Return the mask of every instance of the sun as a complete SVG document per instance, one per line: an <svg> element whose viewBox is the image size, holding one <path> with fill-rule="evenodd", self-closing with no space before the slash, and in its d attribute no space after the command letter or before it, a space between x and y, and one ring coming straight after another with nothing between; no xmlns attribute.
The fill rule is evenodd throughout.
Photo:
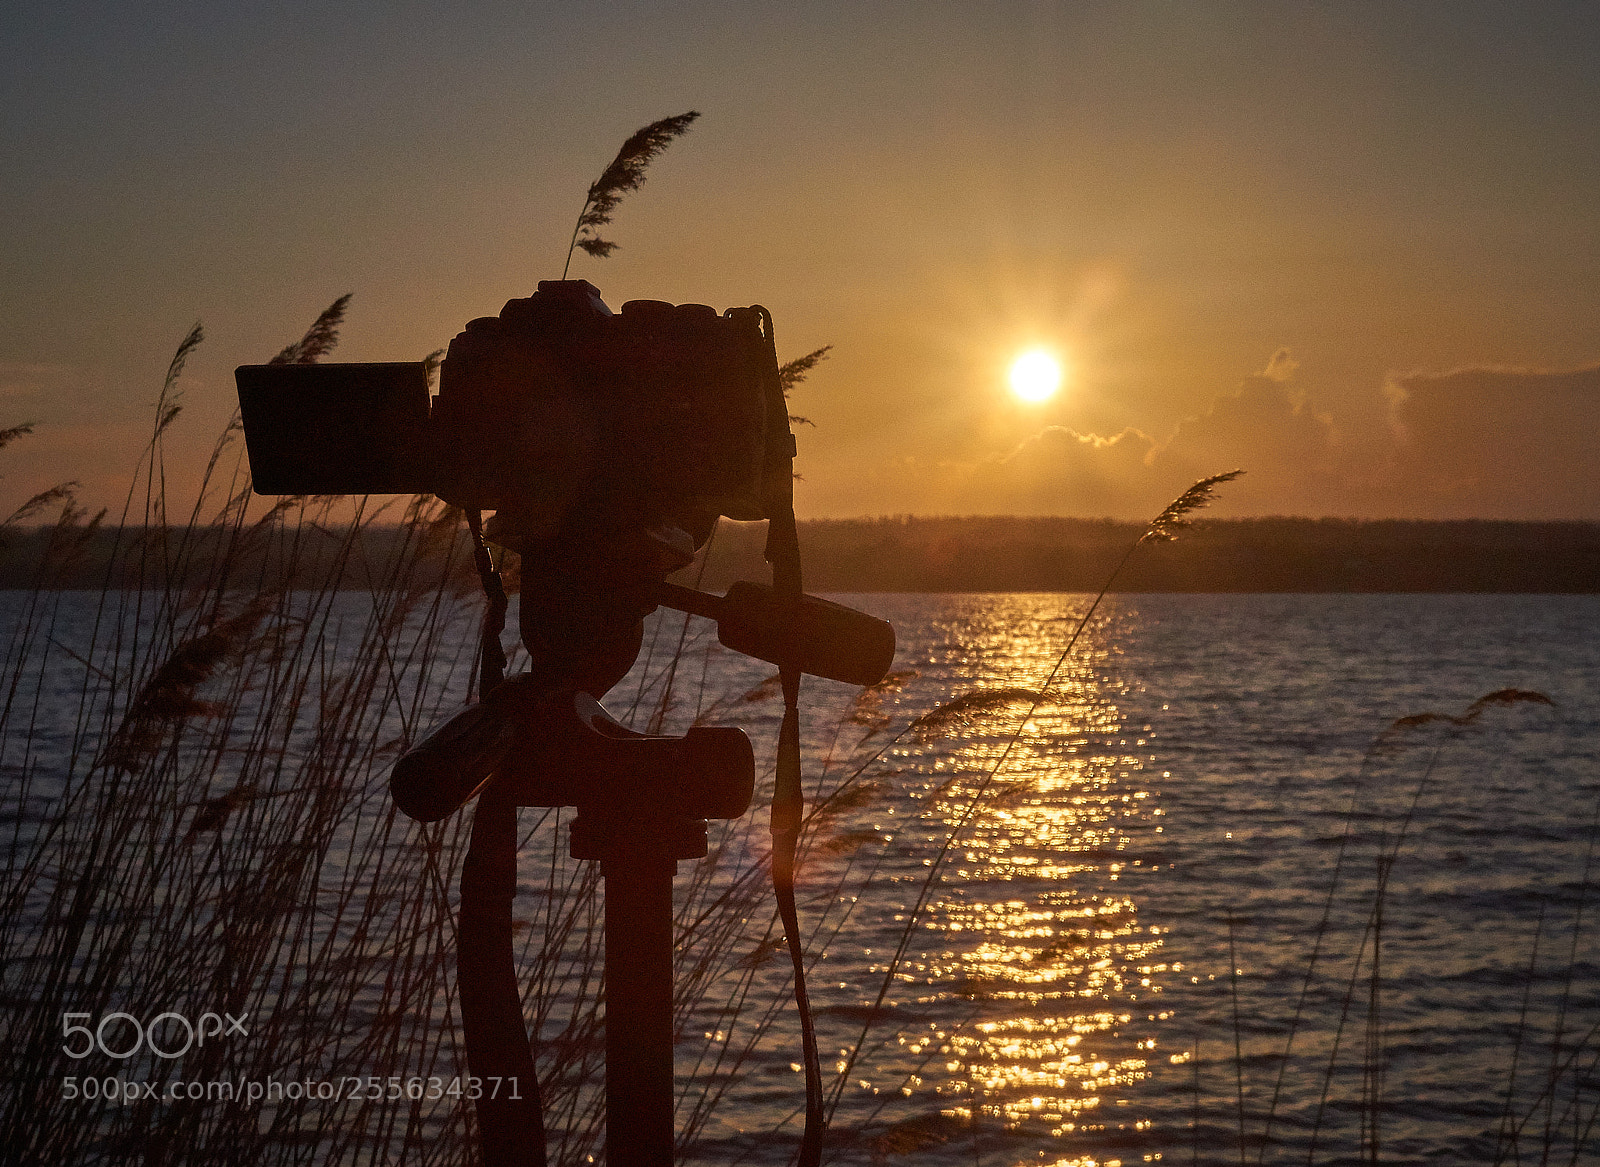
<svg viewBox="0 0 1600 1167"><path fill-rule="evenodd" d="M1059 391L1063 378L1063 370L1060 360L1053 354L1043 349L1031 349L1018 355L1011 364L1008 377L1011 390L1018 399L1031 403L1041 403L1050 399Z"/></svg>

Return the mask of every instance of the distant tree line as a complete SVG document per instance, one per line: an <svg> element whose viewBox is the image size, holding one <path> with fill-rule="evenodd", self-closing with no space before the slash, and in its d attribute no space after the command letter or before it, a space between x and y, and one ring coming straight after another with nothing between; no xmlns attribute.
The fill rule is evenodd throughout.
<svg viewBox="0 0 1600 1167"><path fill-rule="evenodd" d="M1118 592L1435 592L1600 593L1600 524L1578 522L1430 521L1263 518L1201 520L1177 542L1143 545L1118 578ZM1062 518L980 517L813 520L799 524L808 591L1097 591L1143 528L1138 523ZM0 588L95 588L119 582L106 576L114 539L149 538L149 533L103 530L84 534L65 563L59 558L40 576L50 528L9 530L0 558ZM763 578L763 524L723 523L708 549L709 555L674 578L719 591L738 578ZM360 554L352 556L340 586L360 591L381 577L399 550L398 533L376 526L363 533ZM247 589L252 578L279 578L272 563L231 563L232 578ZM331 558L341 534L309 533L305 564L314 570L319 539ZM184 554L203 557L215 533L192 532ZM439 564L440 572L470 573L470 564Z"/></svg>
<svg viewBox="0 0 1600 1167"><path fill-rule="evenodd" d="M1439 592L1600 593L1600 524L1572 522L1428 521L1263 518L1200 520L1177 541L1142 545L1118 577L1117 592ZM1064 518L987 517L903 518L808 521L799 526L807 586L811 591L1098 591L1144 528L1138 523ZM760 569L760 528L724 525L704 575L705 586L717 588Z"/></svg>

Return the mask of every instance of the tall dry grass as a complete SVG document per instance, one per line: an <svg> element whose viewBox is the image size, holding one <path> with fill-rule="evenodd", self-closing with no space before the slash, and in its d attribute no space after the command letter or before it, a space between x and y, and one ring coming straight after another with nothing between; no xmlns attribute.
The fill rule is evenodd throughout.
<svg viewBox="0 0 1600 1167"><path fill-rule="evenodd" d="M114 1104L66 1098L65 1077L153 1084L331 1078L402 1065L412 1074L454 1073L459 1062L446 969L451 922L448 883L460 837L455 825L422 835L394 817L382 781L388 764L416 735L463 698L473 650L461 603L472 581L456 517L429 499L341 511L338 499L298 498L264 504L250 495L236 423L216 443L199 496L175 518L166 485L165 438L181 412L181 370L202 336L196 327L178 348L160 397L151 437L130 486L103 588L88 596L54 589L104 519L65 499L31 591L11 594L0 713L5 907L0 944L6 1006L0 1026L17 1068L0 1110L0 1143L15 1162L355 1161L388 1158L402 1147L419 1162L453 1158L436 1134L462 1125L460 1103L402 1107L375 1100L266 1108L142 1097ZM204 1012L246 1018L247 1037L213 1038L176 1061L152 1056L71 1058L62 1050L65 1015L87 1014L91 1026L117 1012L147 1024L166 1012L197 1022ZM370 562L363 533L378 521L398 522L405 535L392 557ZM336 311L291 349L310 359L331 347ZM134 1043L131 1023L114 1019L104 1033L113 1050ZM164 1021L164 1047L181 1045L181 1022ZM366 581L359 594L337 589L351 576Z"/></svg>
<svg viewBox="0 0 1600 1167"><path fill-rule="evenodd" d="M32 589L8 593L0 756L5 910L0 928L4 1037L19 1069L0 1103L0 1141L10 1162L459 1163L476 1158L453 973L456 882L470 817L423 828L395 814L385 784L392 760L469 698L476 656L478 582L461 516L428 496L377 503L311 496L265 501L251 495L237 421L215 443L198 497L180 506L167 487L165 440L182 415L182 370L203 336L197 325L176 350L121 515L85 514L66 485L19 507L11 526L59 506ZM552 1162L586 1164L602 1153L603 961L599 867L565 857L565 811L522 811L525 881L517 904L527 1025L536 1038ZM678 890L677 1031L688 1041L707 1019L738 1039L702 1043L681 1091L680 1142L689 1148L784 1013L765 847L750 821L722 826L710 860L687 870ZM712 721L730 707L756 707L776 692L716 693L686 617L671 641L651 644L626 711L640 727ZM158 1016L166 1049L205 1014L241 1018L244 1031L193 1045L183 1057L69 1055L66 1025L109 1021L104 1045L119 1051ZM275 359L308 363L333 350L346 296ZM115 533L101 588L87 595L55 586L82 572L84 548L105 527ZM334 1082L342 1097L246 1099L249 1086ZM867 788L846 789L813 810L813 834L827 835ZM180 1083L231 1089L233 1098L150 1098ZM834 900L852 868L810 893L813 906ZM817 953L842 924L836 918L811 936Z"/></svg>

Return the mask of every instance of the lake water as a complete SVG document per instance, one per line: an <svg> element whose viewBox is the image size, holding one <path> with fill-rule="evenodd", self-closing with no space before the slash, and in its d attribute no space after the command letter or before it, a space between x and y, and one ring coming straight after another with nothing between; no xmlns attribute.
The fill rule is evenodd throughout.
<svg viewBox="0 0 1600 1167"><path fill-rule="evenodd" d="M1118 596L1091 623L1039 707L1020 692L976 715L901 737L885 755L896 771L870 809L844 825L880 832L840 883L850 902L829 904L810 918L831 939L814 975L824 1049L847 1074L836 1122L872 1132L864 1151L967 1162L1339 1160L1377 1153L1384 1161L1472 1162L1595 1154L1600 987L1590 887L1596 835L1600 605L1594 596ZM1071 634L1087 598L1055 595L846 596L901 629L900 666L919 674L881 704L890 722L869 746L925 710L967 694L1039 690ZM912 909L927 898L859 1056L851 1058ZM769 1085L752 1074L748 1105L759 1106ZM819 861L809 875L819 885L836 872ZM782 1081L783 1053L764 1068ZM722 1122L746 1125L735 1105Z"/></svg>
<svg viewBox="0 0 1600 1167"><path fill-rule="evenodd" d="M1054 595L870 595L838 598L891 620L899 630L898 683L864 695L823 681L806 682L806 776L813 800L837 799L815 826L801 876L812 985L839 1163L1131 1164L1141 1162L1400 1162L1593 1161L1598 1151L1600 985L1592 887L1600 787L1600 596L1121 596L1106 600L1046 689L1090 598ZM721 962L681 1013L679 1124L695 1129L692 1162L787 1163L804 1095L785 961L769 942L770 903L747 893L722 941L706 925L685 941L682 963ZM643 725L672 677L667 732L699 718L749 729L765 774L779 712L764 666L727 655L702 626L661 613L640 666L605 702ZM759 863L765 836L758 815L718 830L718 868L680 864L679 897L687 917ZM576 867L553 844L561 825L530 812L519 911L536 952L541 907ZM70 697L72 657L55 658L41 718ZM556 1042L592 984L545 1015L540 1036ZM360 813L339 829L346 848L367 829ZM352 593L337 600L353 625L366 598ZM324 870L354 866L334 848ZM28 796L48 801L48 774Z"/></svg>

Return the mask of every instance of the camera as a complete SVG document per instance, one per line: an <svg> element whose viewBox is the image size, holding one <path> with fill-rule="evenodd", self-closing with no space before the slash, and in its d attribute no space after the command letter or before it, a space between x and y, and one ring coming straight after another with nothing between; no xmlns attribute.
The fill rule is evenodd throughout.
<svg viewBox="0 0 1600 1167"><path fill-rule="evenodd" d="M430 408L427 363L241 366L236 373L254 488L260 494L431 493L466 510L496 510L494 538L508 546L549 545L575 529L684 531L697 549L720 514L738 520L768 519L775 475L787 482L793 449L777 368L770 318L759 306L718 311L706 306L635 299L614 314L589 282L541 280L534 296L509 301L498 316L472 320L450 344Z"/></svg>
<svg viewBox="0 0 1600 1167"><path fill-rule="evenodd" d="M236 375L254 490L269 495L430 493L469 512L495 510L484 531L489 539L521 555L520 632L538 673L600 696L625 674L638 653L642 617L661 603L716 620L723 643L743 653L849 683L869 685L885 675L895 648L889 624L812 596L782 596L779 589L743 583L721 598L664 583L667 574L690 563L721 515L738 520L786 519L791 534L793 444L767 310L634 300L614 315L588 281L541 281L534 296L508 301L499 316L475 319L450 343L431 404L427 363L241 366Z"/></svg>

